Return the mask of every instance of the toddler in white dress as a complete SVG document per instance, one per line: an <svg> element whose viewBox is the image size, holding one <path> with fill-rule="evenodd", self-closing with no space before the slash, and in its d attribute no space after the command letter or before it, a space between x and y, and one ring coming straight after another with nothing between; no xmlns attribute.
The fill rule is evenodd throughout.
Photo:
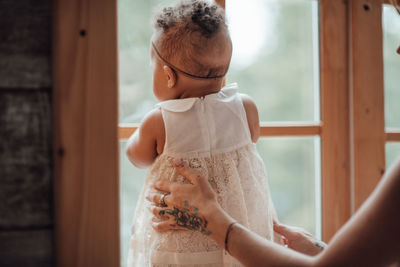
<svg viewBox="0 0 400 267"><path fill-rule="evenodd" d="M153 72L153 90L155 95L161 102L144 119L140 127L128 141L127 156L136 167L150 167L136 208L129 253L128 266L242 266L218 245L207 237L207 221L190 204L177 214L170 213L165 216L176 216L176 221L180 228L194 229L199 231L172 230L161 233L156 232L151 226L153 215L148 208L150 204L145 199L145 194L151 183L158 179L165 179L170 181L185 180L182 176L178 175L173 166L173 158L181 158L206 176L218 196L221 207L241 224L265 238L273 241L273 221L275 213L269 192L264 164L256 150L255 143L259 136L259 125L258 112L253 100L248 96L238 93L238 86L234 84L224 86L226 73L229 67L232 51L232 45L222 8L202 0L180 1L176 6L164 8L156 17L155 32L151 42L151 53ZM193 219L180 221L179 216L187 216Z"/></svg>

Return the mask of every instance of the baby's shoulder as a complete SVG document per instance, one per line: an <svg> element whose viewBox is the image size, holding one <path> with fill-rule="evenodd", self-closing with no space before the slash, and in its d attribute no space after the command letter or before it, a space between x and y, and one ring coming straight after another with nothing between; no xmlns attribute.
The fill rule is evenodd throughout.
<svg viewBox="0 0 400 267"><path fill-rule="evenodd" d="M251 114L255 113L256 114L258 115L258 110L255 101L249 96L247 94L239 93L239 95L242 101L244 107L246 111L246 113Z"/></svg>
<svg viewBox="0 0 400 267"><path fill-rule="evenodd" d="M259 116L257 107L253 99L249 96L245 94L239 94L242 100L243 104L245 110L249 128L251 134L251 138L253 142L257 142L258 139L260 134L260 131Z"/></svg>
<svg viewBox="0 0 400 267"><path fill-rule="evenodd" d="M155 108L145 115L145 116L142 121L140 126L141 130L147 133L156 135L163 134L165 130L164 127L164 123L162 115L160 108Z"/></svg>

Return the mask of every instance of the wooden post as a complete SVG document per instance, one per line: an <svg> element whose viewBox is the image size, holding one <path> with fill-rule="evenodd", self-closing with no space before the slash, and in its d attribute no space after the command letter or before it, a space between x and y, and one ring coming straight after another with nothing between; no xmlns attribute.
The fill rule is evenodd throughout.
<svg viewBox="0 0 400 267"><path fill-rule="evenodd" d="M341 1L321 0L320 3L320 27L321 71L321 111L322 127L321 142L322 148L321 152L322 172L322 234L323 240L328 241L341 226L347 221L350 216L350 181L349 116L348 61L347 45L348 41L347 26L347 2Z"/></svg>
<svg viewBox="0 0 400 267"><path fill-rule="evenodd" d="M225 0L215 0L216 3L220 6L224 8L225 8Z"/></svg>
<svg viewBox="0 0 400 267"><path fill-rule="evenodd" d="M53 4L53 56L54 118L54 140L55 156L54 169L55 255L56 266L61 267L119 266L120 253L119 228L119 183L117 125L118 118L117 53L117 0L56 0Z"/></svg>
<svg viewBox="0 0 400 267"><path fill-rule="evenodd" d="M351 149L353 161L352 180L352 192L353 212L357 209L369 195L375 187L385 170L385 143L384 120L384 95L382 29L381 17L382 15L382 0L351 0L349 16L350 20L350 30L349 34L350 42L350 67L351 79L350 84L351 92L350 97L352 122L351 125Z"/></svg>

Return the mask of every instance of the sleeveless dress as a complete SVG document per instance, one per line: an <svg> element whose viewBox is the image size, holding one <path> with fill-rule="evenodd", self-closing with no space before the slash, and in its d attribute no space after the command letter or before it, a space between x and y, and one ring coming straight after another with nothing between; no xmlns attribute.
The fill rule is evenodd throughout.
<svg viewBox="0 0 400 267"><path fill-rule="evenodd" d="M252 143L244 107L236 84L230 84L221 89L218 93L212 94L199 98L190 98L164 101L156 105L161 109L165 127L166 138L164 150L151 166L142 189L136 209L132 230L128 260L128 267L134 267L155 266L159 267L176 266L243 266L221 247L202 233L193 231L170 231L163 233L159 233L153 230L151 226L152 212L147 208L150 204L145 198L149 183L159 179L166 179L170 181L186 181L175 170L172 163L174 158L180 158L189 163L190 167L196 169L206 176L217 195L218 202L224 210L241 224L266 239L273 240L273 218L275 218L275 211L270 197L265 168L262 160L256 150L256 145Z"/></svg>

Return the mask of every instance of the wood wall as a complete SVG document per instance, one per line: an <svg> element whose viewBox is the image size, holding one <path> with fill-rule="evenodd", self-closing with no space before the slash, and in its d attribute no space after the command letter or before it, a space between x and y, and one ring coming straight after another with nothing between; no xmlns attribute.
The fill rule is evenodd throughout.
<svg viewBox="0 0 400 267"><path fill-rule="evenodd" d="M52 99L50 66L51 42L51 0L19 1L0 1L0 180L0 266L39 266L44 267L53 265L52 167L52 125L51 121Z"/></svg>

